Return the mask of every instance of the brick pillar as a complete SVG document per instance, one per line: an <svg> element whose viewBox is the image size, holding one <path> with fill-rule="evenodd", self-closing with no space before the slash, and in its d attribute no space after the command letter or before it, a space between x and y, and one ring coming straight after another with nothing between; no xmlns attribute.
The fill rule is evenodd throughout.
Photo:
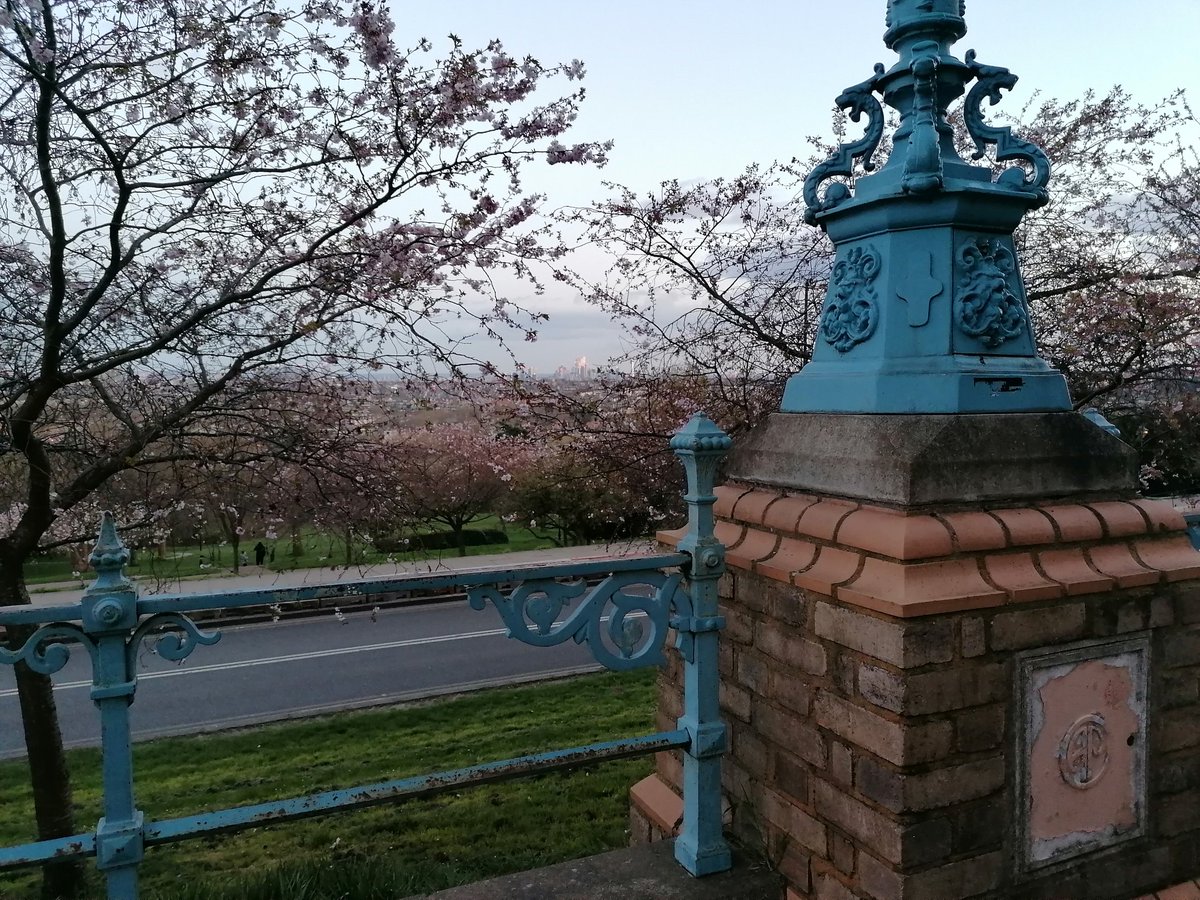
<svg viewBox="0 0 1200 900"><path fill-rule="evenodd" d="M1200 874L1200 557L1187 540L1183 519L1166 505L1139 499L906 509L735 482L718 489L718 536L728 545L730 570L723 580L722 708L732 734L723 777L736 835L779 867L797 898L1126 898ZM634 792L634 820L643 837L667 832L673 819L667 786L678 789L678 762L663 754L654 780ZM659 711L666 728L678 710L678 683L666 672Z"/></svg>

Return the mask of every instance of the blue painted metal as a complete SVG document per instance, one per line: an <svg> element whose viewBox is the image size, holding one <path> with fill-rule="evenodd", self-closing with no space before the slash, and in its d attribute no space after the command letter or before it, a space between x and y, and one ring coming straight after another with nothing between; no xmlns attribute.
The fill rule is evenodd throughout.
<svg viewBox="0 0 1200 900"><path fill-rule="evenodd" d="M571 639L588 646L597 661L611 670L627 670L665 663L663 649L668 633L672 609L688 605L687 594L681 590L682 576L653 572L613 574L590 589L583 579L565 583L543 580L525 581L508 596L491 587L473 587L468 592L470 605L481 611L488 600L492 601L507 626L509 636L534 646L549 647ZM651 596L628 593L625 589L639 584L651 586L655 589ZM571 603L573 607L564 621L556 620ZM643 617L649 624L649 630L642 624Z"/></svg>
<svg viewBox="0 0 1200 900"><path fill-rule="evenodd" d="M1184 512L1183 517L1186 523L1188 536L1192 545L1195 549L1200 550L1200 511Z"/></svg>
<svg viewBox="0 0 1200 900"><path fill-rule="evenodd" d="M675 749L685 750L684 825L675 854L694 875L727 870L730 856L721 831L720 759L726 738L718 710L716 640L723 621L717 614L716 581L724 569L724 549L714 538L712 509L715 468L731 442L713 423L699 415L673 438L672 446L688 470L689 528L678 553L430 575L418 575L330 585L192 595L141 597L123 572L128 559L111 515L105 513L91 562L98 576L78 604L0 610L0 628L17 624L37 626L24 645L14 651L0 646L0 665L24 660L33 670L50 675L64 667L74 647L85 648L93 665L92 697L101 717L105 809L94 833L0 849L0 869L39 864L54 859L93 856L106 876L109 899L138 897L138 868L146 846L343 810L590 762ZM571 639L587 644L598 661L614 670L661 664L666 637L674 630L684 663L685 710L676 730L548 752L422 776L148 823L136 806L128 708L136 696L138 648L153 636L159 656L178 661L220 637L200 629L187 614L224 609L247 609L300 601L400 591L440 590L465 587L476 610L493 602L513 637L535 646L549 646Z"/></svg>
<svg viewBox="0 0 1200 900"><path fill-rule="evenodd" d="M364 808L411 797L431 795L454 789L607 760L617 759L685 747L690 739L687 732L679 730L614 741L597 743L408 778L282 800L149 823L146 827L146 844L155 845L342 811Z"/></svg>
<svg viewBox="0 0 1200 900"><path fill-rule="evenodd" d="M135 804L129 710L136 688L136 672L129 664L126 639L137 626L137 591L123 573L130 554L120 542L111 513L104 513L97 543L89 561L98 576L82 598L82 624L88 638L94 642L92 698L100 712L103 756L104 813L97 824L95 849L98 868L106 874L108 900L136 897L138 892L138 867L143 857L143 816Z"/></svg>
<svg viewBox="0 0 1200 900"><path fill-rule="evenodd" d="M1119 428L1110 421L1096 408L1087 408L1082 410L1080 414L1112 436L1119 438L1122 436Z"/></svg>
<svg viewBox="0 0 1200 900"><path fill-rule="evenodd" d="M1045 203L1051 166L1043 151L1005 128L987 125L981 108L985 100L995 103L1017 80L1006 68L980 64L972 50L963 62L951 54L951 46L967 32L960 0L889 0L885 43L901 57L889 70L877 63L873 77L845 91L836 102L856 121L867 115L866 133L814 169L805 181L806 220L827 230L837 251L812 362L789 380L781 406L784 412L903 413L968 413L1066 411L1072 407L1063 376L1038 357L1012 235L1024 213ZM992 145L998 162L1017 162L993 181L991 170L962 159L955 148L946 108L966 93L963 114L979 160ZM901 115L890 158L877 172L871 160L883 133L883 109L876 95ZM861 158L866 175L853 180L854 160Z"/></svg>
<svg viewBox="0 0 1200 900"><path fill-rule="evenodd" d="M695 876L729 870L732 858L722 830L721 759L726 746L726 729L719 712L718 633L725 621L718 615L718 582L725 571L724 546L714 537L714 488L718 465L731 447L731 439L708 418L698 413L672 437L671 447L686 469L687 483L688 528L677 547L691 557L687 580L692 609L671 622L678 632L684 679L683 714L677 722L692 738L683 756L683 821L675 846L676 859Z"/></svg>

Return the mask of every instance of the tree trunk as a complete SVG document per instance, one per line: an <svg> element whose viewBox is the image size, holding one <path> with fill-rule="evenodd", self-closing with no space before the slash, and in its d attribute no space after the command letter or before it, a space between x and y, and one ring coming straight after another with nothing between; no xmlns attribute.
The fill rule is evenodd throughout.
<svg viewBox="0 0 1200 900"><path fill-rule="evenodd" d="M76 834L71 783L50 677L33 672L22 662L14 666L22 717L33 793L38 840L46 840ZM84 870L82 860L71 860L46 865L43 869L42 900L69 900L82 896L84 889ZM22 563L14 555L0 561L0 606L30 605L30 600L25 586ZM12 650L19 649L34 631L32 626L8 628L7 645Z"/></svg>
<svg viewBox="0 0 1200 900"><path fill-rule="evenodd" d="M345 565L348 570L354 563L354 546L353 539L354 533L352 527L346 527L344 532L345 548Z"/></svg>
<svg viewBox="0 0 1200 900"><path fill-rule="evenodd" d="M466 549L464 529L466 525L460 524L453 527L453 533L454 533L458 556L463 557L467 556Z"/></svg>

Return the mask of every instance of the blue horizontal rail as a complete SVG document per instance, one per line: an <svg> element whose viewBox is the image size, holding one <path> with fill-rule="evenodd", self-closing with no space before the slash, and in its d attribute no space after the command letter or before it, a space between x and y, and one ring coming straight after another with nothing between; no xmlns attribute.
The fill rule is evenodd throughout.
<svg viewBox="0 0 1200 900"><path fill-rule="evenodd" d="M687 469L689 522L677 553L410 575L329 584L141 597L123 572L129 557L110 514L104 513L99 540L89 560L98 577L76 604L0 609L0 626L25 640L19 648L0 646L0 664L20 665L47 677L64 668L74 650L88 653L92 666L92 698L101 713L105 812L93 833L51 838L0 850L0 870L92 855L106 876L108 900L134 900L138 895L138 867L148 846L376 805L456 788L677 748L683 751L684 820L675 847L676 858L695 876L729 869L730 857L723 835L720 766L726 738L718 707L717 634L724 623L717 610L716 583L724 571L724 547L714 538L713 487L717 463L730 446L727 436L699 414L674 436L670 444ZM139 650L144 639L154 637L158 656L180 662L199 647L217 642L221 634L205 631L187 614L398 592L464 589L472 609L494 605L512 639L544 648L572 640L588 648L597 662L614 671L664 664L666 642L673 637L683 664L683 711L674 730L550 751L457 769L147 823L136 805L129 711L137 690Z"/></svg>
<svg viewBox="0 0 1200 900"><path fill-rule="evenodd" d="M403 779L320 793L308 796L153 822L146 825L145 837L147 845L163 844L191 837L211 835L246 828L373 806L408 798L432 795L462 787L483 784L610 760L687 747L691 739L686 731L678 730L638 737L586 745Z"/></svg>
<svg viewBox="0 0 1200 900"><path fill-rule="evenodd" d="M428 796L456 789L663 751L688 748L691 739L687 731L678 730L590 744L418 776L187 816L149 822L144 825L144 845L152 846L344 811L349 811L417 797ZM79 834L67 838L34 842L0 850L0 869L40 864L48 861L93 856L97 853L94 834Z"/></svg>
<svg viewBox="0 0 1200 900"><path fill-rule="evenodd" d="M509 568L485 568L436 574L417 574L334 583L238 590L207 594L156 594L137 598L137 612L143 616L172 611L178 613L235 609L317 600L336 599L374 594L442 590L518 582L566 579L582 579L611 574L684 566L690 559L686 554L671 553L610 558ZM81 602L71 604L0 608L0 625L39 625L81 618Z"/></svg>

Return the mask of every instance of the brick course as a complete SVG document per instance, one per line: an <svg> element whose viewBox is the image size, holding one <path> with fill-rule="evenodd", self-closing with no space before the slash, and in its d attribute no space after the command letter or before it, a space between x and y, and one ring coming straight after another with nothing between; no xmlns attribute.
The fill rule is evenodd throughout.
<svg viewBox="0 0 1200 900"><path fill-rule="evenodd" d="M732 728L724 778L736 832L775 862L798 900L829 897L892 900L900 898L1131 897L1200 875L1200 586L1175 542L1170 514L1125 502L1053 504L1038 509L946 513L905 532L905 542L873 532L904 515L778 494L749 502L742 487L726 493L761 519L759 523L730 523L734 535L746 524L770 534L750 546L790 547L791 560L816 560L806 574L758 558L722 577L720 594L729 625L721 640L722 710ZM1015 655L1025 649L1067 646L1080 640L1138 633L1151 634L1149 836L1051 871L1021 875L1015 870L1014 759ZM922 551L954 557L975 553L985 578L998 558L1021 561L989 582L1006 600L992 609L969 604L932 615L889 614L847 602L872 553ZM659 779L677 788L680 768L674 754L659 755ZM678 707L677 675L663 679L663 711ZM843 537L876 549L838 544Z"/></svg>

